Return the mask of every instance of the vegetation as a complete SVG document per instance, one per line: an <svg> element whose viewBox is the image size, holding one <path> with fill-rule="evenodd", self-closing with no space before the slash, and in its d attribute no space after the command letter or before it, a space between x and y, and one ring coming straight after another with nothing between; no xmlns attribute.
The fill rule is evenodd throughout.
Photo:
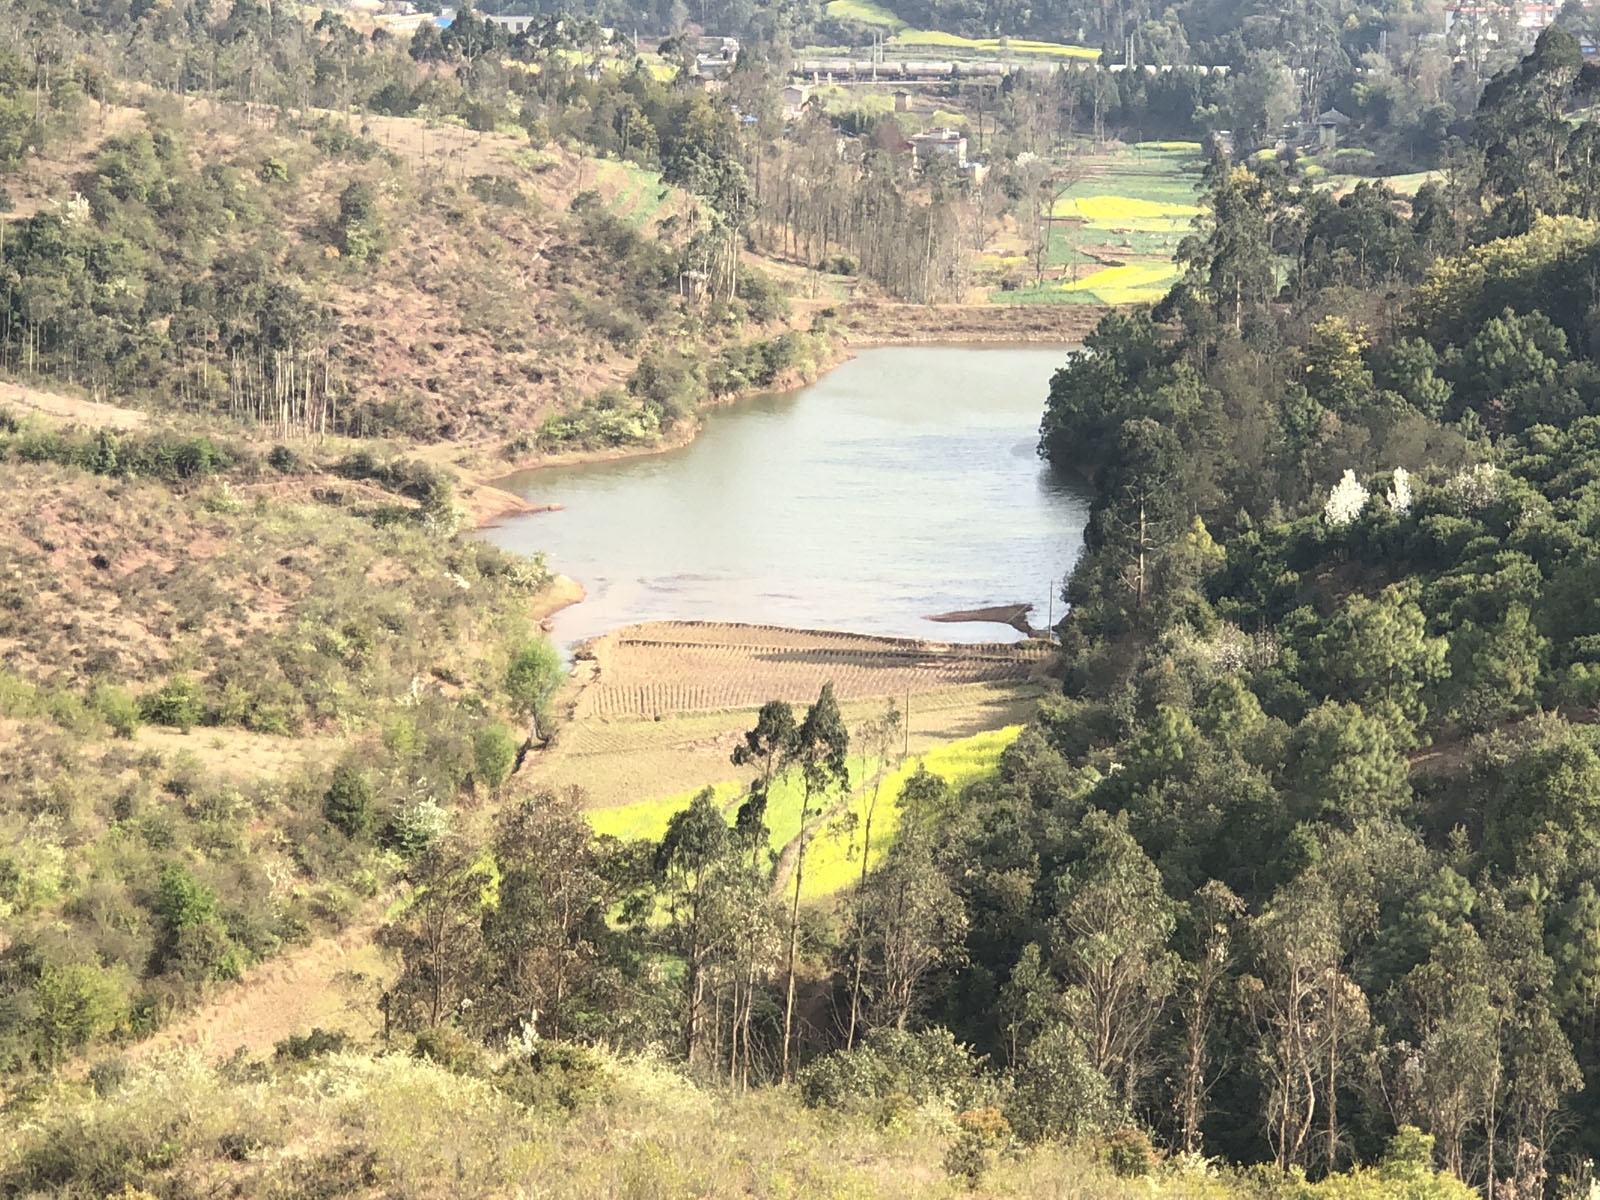
<svg viewBox="0 0 1600 1200"><path fill-rule="evenodd" d="M919 44L1010 53L1010 37L1072 28L1122 64L1229 65L1224 72L1059 70L945 94L993 172L913 156L881 103L779 114L779 73L744 55L718 91L690 87L688 16L645 7L542 16L514 39L467 8L404 39L242 1L87 13L58 3L5 9L18 48L0 56L0 171L25 195L1 245L0 366L167 416L89 427L0 413L0 1061L6 1073L0 1192L81 1196L460 1194L1423 1197L1587 1195L1598 1149L1600 650L1593 488L1600 471L1600 160L1584 112L1600 82L1563 17L1522 61L1491 75L1512 38L1434 44L1410 10L1333 8L1277 14L1076 5L728 10L764 46L886 18L952 31ZM654 444L713 399L806 376L836 350L826 314L794 328L791 298L749 256L781 255L791 281L825 270L908 301L962 297L977 256L997 239L1034 297L1155 305L1111 314L1051 382L1039 449L1094 494L1050 695L1032 721L911 760L893 703L851 724L828 685L803 709L772 699L725 752L732 783L590 813L582 788L539 786L522 768L559 735L561 660L526 615L547 571L464 537L451 474L370 439L486 436L510 455ZM141 1043L278 955L333 933L379 945L389 968L369 984L382 1035L302 1029L266 1057L141 1059ZM1254 146L1329 104L1349 105L1362 138L1312 162ZM596 17L643 16L672 34L655 65L608 44ZM1225 127L1243 144L1196 171L1194 141ZM1144 148L1094 157L1120 129Z"/></svg>

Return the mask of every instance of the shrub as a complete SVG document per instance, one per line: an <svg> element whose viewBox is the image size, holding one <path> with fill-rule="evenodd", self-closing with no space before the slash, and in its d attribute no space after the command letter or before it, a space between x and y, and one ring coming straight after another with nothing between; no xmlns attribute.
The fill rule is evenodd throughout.
<svg viewBox="0 0 1600 1200"><path fill-rule="evenodd" d="M465 1075L478 1075L482 1074L483 1058L479 1045L451 1026L436 1026L417 1033L412 1050L414 1057L433 1062L456 1074Z"/></svg>
<svg viewBox="0 0 1600 1200"><path fill-rule="evenodd" d="M403 810L395 820L392 832L392 839L395 849L408 861L419 857L445 833L449 824L449 812L429 797Z"/></svg>
<svg viewBox="0 0 1600 1200"><path fill-rule="evenodd" d="M980 1108L994 1090L992 1082L982 1074L983 1059L975 1056L946 1029L936 1028L917 1033L891 1029L875 1030L861 1047L828 1055L802 1070L799 1081L802 1098L807 1105L855 1111L874 1107L891 1094L902 1093L918 1104L934 1102L953 1110Z"/></svg>
<svg viewBox="0 0 1600 1200"><path fill-rule="evenodd" d="M503 725L496 723L480 727L474 738L474 770L476 782L495 792L505 784L515 765L518 746L513 734Z"/></svg>
<svg viewBox="0 0 1600 1200"><path fill-rule="evenodd" d="M1010 1127L999 1109L989 1108L964 1112L957 1118L959 1132L948 1149L944 1159L945 1170L950 1176L963 1179L969 1187L976 1187L984 1176L993 1166L999 1150L1011 1137Z"/></svg>
<svg viewBox="0 0 1600 1200"><path fill-rule="evenodd" d="M347 836L353 838L361 837L371 832L374 823L373 792L372 786L363 773L351 764L340 764L334 771L330 785L325 795L324 814L328 821Z"/></svg>
<svg viewBox="0 0 1600 1200"><path fill-rule="evenodd" d="M1034 1142L1079 1136L1100 1129L1110 1117L1112 1106L1108 1082L1090 1065L1077 1034L1066 1025L1056 1024L1045 1030L1028 1047L1005 1110L1009 1123L1025 1141Z"/></svg>
<svg viewBox="0 0 1600 1200"><path fill-rule="evenodd" d="M117 737L128 739L133 737L143 722L140 703L127 689L113 685L102 685L94 691L92 703Z"/></svg>
<svg viewBox="0 0 1600 1200"><path fill-rule="evenodd" d="M600 1058L588 1048L564 1042L543 1041L533 1043L526 1056L518 1055L507 1061L492 1077L496 1088L528 1108L545 1111L564 1110L570 1112L584 1106L604 1101L612 1092L612 1082Z"/></svg>
<svg viewBox="0 0 1600 1200"><path fill-rule="evenodd" d="M327 1031L314 1026L306 1035L292 1035L275 1044L273 1058L279 1062L303 1062L344 1052L352 1046L350 1036L342 1031Z"/></svg>
<svg viewBox="0 0 1600 1200"><path fill-rule="evenodd" d="M1108 1138L1105 1147L1106 1159L1115 1174L1121 1178L1140 1178L1150 1175L1157 1162L1156 1152L1149 1137L1143 1130L1129 1127L1117 1131Z"/></svg>
<svg viewBox="0 0 1600 1200"><path fill-rule="evenodd" d="M195 681L185 676L173 679L156 692L146 695L140 703L142 718L153 723L176 728L187 734L203 717L204 707L201 691Z"/></svg>

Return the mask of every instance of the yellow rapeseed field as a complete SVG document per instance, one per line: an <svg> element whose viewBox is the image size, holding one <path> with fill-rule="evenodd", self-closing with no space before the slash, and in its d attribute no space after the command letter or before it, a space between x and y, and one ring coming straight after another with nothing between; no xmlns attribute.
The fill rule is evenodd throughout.
<svg viewBox="0 0 1600 1200"><path fill-rule="evenodd" d="M1104 304L1153 303L1162 299L1179 274L1175 263L1159 262L1141 262L1107 268L1063 285L1061 290L1070 293L1091 293Z"/></svg>
<svg viewBox="0 0 1600 1200"><path fill-rule="evenodd" d="M1055 216L1068 218L1077 217L1096 224L1115 225L1131 222L1155 220L1187 222L1202 212L1200 206L1153 201L1123 196L1102 195L1064 199L1056 205Z"/></svg>

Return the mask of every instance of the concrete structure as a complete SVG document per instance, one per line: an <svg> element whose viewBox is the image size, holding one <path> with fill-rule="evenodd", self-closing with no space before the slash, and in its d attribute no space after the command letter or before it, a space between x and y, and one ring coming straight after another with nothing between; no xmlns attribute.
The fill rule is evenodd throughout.
<svg viewBox="0 0 1600 1200"><path fill-rule="evenodd" d="M894 101L894 112L903 113L910 111L911 105L912 93L904 89L898 89L893 93Z"/></svg>
<svg viewBox="0 0 1600 1200"><path fill-rule="evenodd" d="M1331 148L1337 145L1340 130L1351 122L1351 118L1336 109L1331 109L1319 115L1316 121L1319 145L1325 148Z"/></svg>
<svg viewBox="0 0 1600 1200"><path fill-rule="evenodd" d="M942 128L912 137L910 141L919 163L924 162L937 155L949 157L959 166L965 166L967 159L967 138L954 128Z"/></svg>
<svg viewBox="0 0 1600 1200"><path fill-rule="evenodd" d="M795 120L802 116L811 95L811 87L803 84L792 84L783 88L780 94L783 115L786 120Z"/></svg>

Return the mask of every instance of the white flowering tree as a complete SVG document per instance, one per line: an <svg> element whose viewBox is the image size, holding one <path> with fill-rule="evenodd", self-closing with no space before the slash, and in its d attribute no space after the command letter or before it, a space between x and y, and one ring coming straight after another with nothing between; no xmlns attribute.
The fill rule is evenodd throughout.
<svg viewBox="0 0 1600 1200"><path fill-rule="evenodd" d="M1498 467L1489 463L1478 463L1457 473L1446 485L1446 493L1456 510L1464 515L1483 511L1496 503L1500 497L1500 483Z"/></svg>
<svg viewBox="0 0 1600 1200"><path fill-rule="evenodd" d="M1328 524L1335 527L1344 527L1354 522L1360 514L1369 497L1369 492L1359 481L1352 469L1346 469L1338 484L1332 489L1324 507L1324 517Z"/></svg>
<svg viewBox="0 0 1600 1200"><path fill-rule="evenodd" d="M1402 516L1410 513L1414 498L1409 472L1403 467L1397 467L1393 474L1391 486L1386 498L1391 510Z"/></svg>

